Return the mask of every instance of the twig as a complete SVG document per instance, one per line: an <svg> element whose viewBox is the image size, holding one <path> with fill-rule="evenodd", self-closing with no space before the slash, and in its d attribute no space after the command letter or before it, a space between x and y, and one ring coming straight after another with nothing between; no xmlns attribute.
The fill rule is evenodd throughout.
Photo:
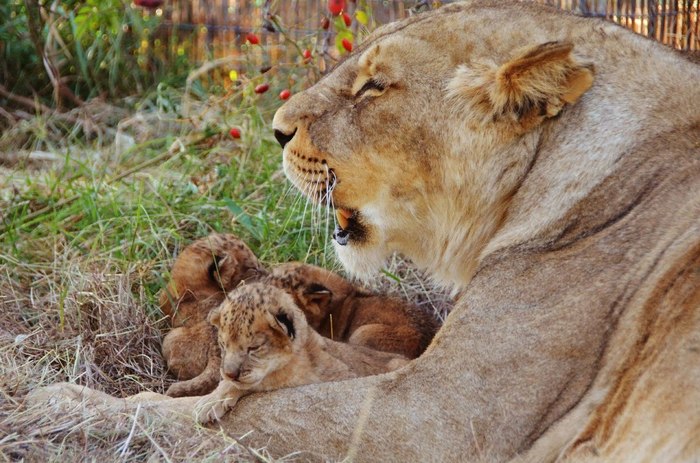
<svg viewBox="0 0 700 463"><path fill-rule="evenodd" d="M190 95L189 97L192 81L214 69L239 60L241 58L234 56L229 56L207 62L197 69L191 72L187 77L183 100L183 108L182 112L185 117L189 117Z"/></svg>
<svg viewBox="0 0 700 463"><path fill-rule="evenodd" d="M57 108L61 107L62 98L64 97L77 106L81 106L84 102L71 91L62 79L58 68L45 51L42 42L41 33L43 26L40 12L41 8L37 0L24 0L28 25L28 31L38 57L42 60L46 73L54 88L54 96Z"/></svg>
<svg viewBox="0 0 700 463"><path fill-rule="evenodd" d="M134 415L133 422L130 432L126 439L121 446L120 457L124 457L127 453L137 425L138 417L140 411L141 403L138 403L136 410Z"/></svg>
<svg viewBox="0 0 700 463"><path fill-rule="evenodd" d="M52 112L52 109L45 105L35 100L25 97L17 95L8 91L6 87L0 84L0 96L12 101L20 104L31 109L39 109L43 112L48 113Z"/></svg>

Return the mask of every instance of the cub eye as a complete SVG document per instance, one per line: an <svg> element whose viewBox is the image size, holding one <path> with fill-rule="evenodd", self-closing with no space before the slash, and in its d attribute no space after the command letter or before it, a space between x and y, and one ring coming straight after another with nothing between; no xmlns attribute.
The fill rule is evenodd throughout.
<svg viewBox="0 0 700 463"><path fill-rule="evenodd" d="M265 344L260 344L258 345L250 346L247 350L248 353L255 352L259 351L263 346Z"/></svg>
<svg viewBox="0 0 700 463"><path fill-rule="evenodd" d="M380 92L384 91L386 87L384 84L374 79L371 78L365 82L363 86L359 89L355 95L356 98L361 96L365 93L370 90L376 90Z"/></svg>

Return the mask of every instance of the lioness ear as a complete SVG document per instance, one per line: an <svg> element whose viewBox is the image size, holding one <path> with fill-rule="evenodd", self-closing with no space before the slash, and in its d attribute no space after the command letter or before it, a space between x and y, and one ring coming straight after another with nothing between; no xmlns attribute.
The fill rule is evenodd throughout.
<svg viewBox="0 0 700 463"><path fill-rule="evenodd" d="M482 123L504 121L513 123L524 132L536 126L546 118L557 116L566 104L573 104L591 87L593 80L593 69L592 65L578 63L572 55L573 44L566 42L549 42L537 46L528 50L498 67L484 65L460 66L455 76L449 84L448 89L452 96L464 99L473 116Z"/></svg>

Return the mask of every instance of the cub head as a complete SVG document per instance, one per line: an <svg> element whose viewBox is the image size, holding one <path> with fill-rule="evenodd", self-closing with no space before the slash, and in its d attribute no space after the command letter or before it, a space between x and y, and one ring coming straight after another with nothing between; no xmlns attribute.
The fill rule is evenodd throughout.
<svg viewBox="0 0 700 463"><path fill-rule="evenodd" d="M180 254L173 265L171 273L171 280L167 287L160 295L161 310L167 315L175 316L174 304L185 302L195 299L201 300L215 295L223 299L225 293L235 288L241 281L254 279L265 273L265 269L245 243L235 236L230 234L219 234L215 233L189 244Z"/></svg>
<svg viewBox="0 0 700 463"><path fill-rule="evenodd" d="M592 68L574 59L572 44L537 31L526 34L497 34L492 27L500 13L504 20L515 13L492 8L472 15L470 5L454 5L381 27L324 78L307 90L295 95L277 111L273 122L274 134L283 147L283 166L288 179L310 200L334 209L337 220L334 245L342 263L353 273L364 277L380 268L392 252L401 252L419 265L438 272L457 241L461 247L476 235L473 226L485 208L501 207L490 203L504 201L507 194L489 183L501 177L501 184L513 183L530 162L525 149L536 146L536 137L544 125L577 101L592 84Z"/></svg>
<svg viewBox="0 0 700 463"><path fill-rule="evenodd" d="M249 389L255 387L269 374L287 365L305 342L308 327L304 315L285 291L259 282L241 286L229 293L225 301L209 314L208 321L218 328L218 341L222 354L221 374L242 389Z"/></svg>
<svg viewBox="0 0 700 463"><path fill-rule="evenodd" d="M288 292L293 298L299 308L303 311L310 326L317 330L325 318L337 307L358 291L352 284L337 274L322 268L313 265L296 262L292 262L279 265L273 268L265 282L278 287Z"/></svg>

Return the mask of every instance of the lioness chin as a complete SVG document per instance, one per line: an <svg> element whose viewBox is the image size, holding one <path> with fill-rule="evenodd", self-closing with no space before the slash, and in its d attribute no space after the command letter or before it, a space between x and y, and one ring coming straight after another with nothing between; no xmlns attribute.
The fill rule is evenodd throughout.
<svg viewBox="0 0 700 463"><path fill-rule="evenodd" d="M313 201L327 202L338 211L337 250L346 266L359 273L375 271L393 251L403 253L439 281L461 288L459 302L425 353L402 369L385 374L245 397L220 423L228 433L248 433L246 442L263 445L277 456L299 451L309 458L363 461L697 461L700 457L700 82L700 67L660 45L614 25L522 2L477 1L452 5L380 28L316 85L292 97L275 115L274 132L284 148L284 168L291 181ZM163 401L160 410L191 406L193 402Z"/></svg>

